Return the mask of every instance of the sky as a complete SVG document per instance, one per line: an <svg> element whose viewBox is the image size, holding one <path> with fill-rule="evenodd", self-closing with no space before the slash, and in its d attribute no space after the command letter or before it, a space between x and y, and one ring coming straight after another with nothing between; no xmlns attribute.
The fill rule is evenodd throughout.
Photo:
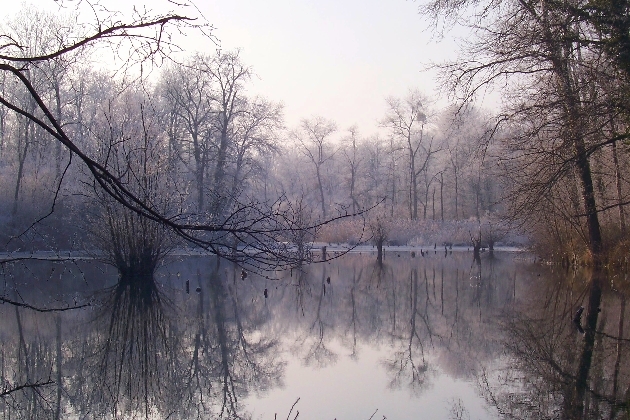
<svg viewBox="0 0 630 420"><path fill-rule="evenodd" d="M355 123L364 136L375 133L386 111L385 99L389 96L403 96L411 89L419 89L432 97L436 96L435 72L423 71L433 62L455 57L456 46L452 40L439 42L429 29L430 25L418 12L419 3L403 0L231 0L212 0L198 3L207 19L216 27L216 36L221 40L221 47L229 49L240 48L243 58L252 65L258 78L254 83L254 90L270 99L284 103L288 127L298 125L301 119L319 116L336 121L339 129L344 131Z"/></svg>
<svg viewBox="0 0 630 420"><path fill-rule="evenodd" d="M284 102L287 126L297 125L302 118L321 116L336 121L341 131L356 123L363 134L370 134L376 130L386 111L385 99L389 96L403 96L411 89L418 88L433 97L435 85L435 72L422 72L432 61L446 59L449 54L444 49L454 50L454 43L438 43L427 29L428 25L418 13L418 3L402 0L269 0L265 1L245 0L203 2L203 13L217 28L215 33L220 40L223 49L241 48L243 59L252 65L259 79L254 82L256 91L274 100Z"/></svg>
<svg viewBox="0 0 630 420"><path fill-rule="evenodd" d="M213 33L219 41L218 46L205 39L191 35L179 41L186 50L212 53L217 47L227 50L239 49L243 61L252 67L255 75L247 91L284 104L286 125L290 128L297 126L302 119L320 116L335 121L340 132L356 124L360 134L368 136L376 133L387 109L385 100L389 96L403 97L410 89L419 89L442 106L447 104L446 94L439 94L435 71L427 70L430 64L456 58L457 45L453 35L440 40L431 30L431 24L419 14L419 2L401 0L196 0L195 4L214 29ZM131 1L113 0L101 0L111 8L118 10L131 7ZM33 0L30 4L56 11L56 2L52 0ZM10 15L18 11L20 3L12 2L3 12ZM138 5L143 3L138 0L132 0Z"/></svg>

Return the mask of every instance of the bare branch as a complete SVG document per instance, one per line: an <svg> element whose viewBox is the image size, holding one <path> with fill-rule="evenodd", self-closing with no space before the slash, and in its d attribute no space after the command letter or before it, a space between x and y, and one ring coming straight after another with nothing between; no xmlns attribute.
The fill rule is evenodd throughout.
<svg viewBox="0 0 630 420"><path fill-rule="evenodd" d="M55 382L50 379L43 382L38 381L38 382L20 385L9 389L2 390L0 393L0 397L4 397L18 391L25 389L34 389L53 384Z"/></svg>
<svg viewBox="0 0 630 420"><path fill-rule="evenodd" d="M83 304L81 305L71 306L60 308L43 308L37 307L32 305L11 300L0 296L0 303L6 303L14 306L21 307L33 310L39 312L62 312L72 310L79 309L91 306L91 303Z"/></svg>

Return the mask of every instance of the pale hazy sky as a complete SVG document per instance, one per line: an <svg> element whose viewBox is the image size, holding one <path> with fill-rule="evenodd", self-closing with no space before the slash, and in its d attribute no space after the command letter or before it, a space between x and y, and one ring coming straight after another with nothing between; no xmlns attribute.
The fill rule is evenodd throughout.
<svg viewBox="0 0 630 420"><path fill-rule="evenodd" d="M336 121L339 129L344 130L356 122L361 133L368 134L376 131L386 109L385 98L390 95L403 96L409 89L418 88L430 95L435 91L435 73L422 71L430 62L454 56L455 43L444 41L439 43L428 29L428 23L418 13L418 3L404 0L205 0L198 3L207 19L217 27L216 34L226 49L241 47L244 60L251 64L260 79L255 82L255 90L270 98L284 103L288 126L294 126L303 118L319 115Z"/></svg>
<svg viewBox="0 0 630 420"><path fill-rule="evenodd" d="M270 98L284 102L288 126L295 125L302 118L318 115L337 121L339 129L345 129L354 123L358 124L360 132L366 134L375 131L385 112L385 98L390 95L403 96L409 89L418 88L431 95L434 87L434 74L421 71L432 60L445 57L454 44L437 43L426 29L428 25L418 13L418 3L402 0L214 0L198 2L207 19L217 27L216 34L225 48L241 47L244 60L251 64L260 79L255 82L255 89Z"/></svg>
<svg viewBox="0 0 630 420"><path fill-rule="evenodd" d="M418 14L418 2L402 0L196 0L195 4L208 21L216 28L214 33L223 49L240 48L243 61L253 67L256 77L251 84L249 92L263 95L271 100L284 103L287 126L292 128L303 118L319 115L336 121L339 129L344 130L356 122L361 133L365 135L374 133L386 110L385 101L386 96L404 96L409 89L417 88L445 104L444 98L436 98L435 72L422 71L429 63L455 56L456 43L451 39L437 41L429 29L430 24ZM192 38L184 43L184 47L193 51L203 49L210 53L217 47L207 42L201 45ZM114 0L101 0L115 9L117 4L129 5L130 1ZM54 0L37 0L30 3L37 5L55 6ZM5 13L12 13L20 4L13 3L13 8L5 9ZM143 2L134 0L137 5Z"/></svg>

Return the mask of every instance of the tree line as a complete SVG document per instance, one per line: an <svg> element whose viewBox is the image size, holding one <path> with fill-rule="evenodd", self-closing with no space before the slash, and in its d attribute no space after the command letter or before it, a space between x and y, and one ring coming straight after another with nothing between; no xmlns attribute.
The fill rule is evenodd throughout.
<svg viewBox="0 0 630 420"><path fill-rule="evenodd" d="M134 76L127 66L116 75L94 63L100 43L120 28L114 22L88 36L72 24L73 16L55 16L31 9L36 19L18 17L4 25L5 38L11 41L3 47L1 80L0 151L3 202L2 217L11 228L4 239L10 249L27 246L21 242L29 237L30 247L61 249L81 241L85 231L76 220L86 220L96 233L111 230L123 219L127 230L147 219L161 240L172 234L227 257L241 251L244 243L266 264L281 256L273 246L306 226L313 227L372 209L367 217L394 220L476 221L508 219L524 228L552 254L567 261L619 259L625 242L627 194L627 69L625 20L612 3L603 5L534 2L511 4L505 9L494 3L478 12L439 3L425 3L421 10L447 22L460 15L476 34L456 62L442 64L445 85L455 94L453 105L438 110L433 100L412 88L406 96L385 98L380 134L362 135L360 127L338 127L333 116L307 116L296 127L285 127L282 104L249 93L253 71L237 51L200 52L177 61L169 60L159 37L120 33L122 39L140 42L125 63L162 57L163 63L150 77ZM498 116L475 106L473 100L478 91L501 84L504 100ZM157 27L163 18L141 17L124 28ZM186 23L186 18L171 14L165 22ZM114 52L127 51L115 44Z"/></svg>
<svg viewBox="0 0 630 420"><path fill-rule="evenodd" d="M95 51L80 47L58 55L59 43L70 43L75 37L71 16L61 17L32 10L37 19L16 18L4 28L19 47L12 58L17 62L27 52L26 64L2 70L2 108L0 115L0 173L4 198L1 212L10 229L4 234L8 248L67 249L76 246L90 247L84 237L94 238L109 251L125 249L124 231L142 238L136 247L150 242L158 254L173 243L169 228L202 246L222 245L234 252L241 244L280 238L273 235L274 229L290 231L307 226L359 213L378 204L377 210L392 219L452 220L485 217L498 212L498 184L476 151L487 134L486 115L476 110L461 117L451 108L443 110L432 109L429 99L413 89L405 98L388 98L384 103L383 128L386 135L362 136L358 126L340 130L334 120L318 116L303 119L297 127L285 127L282 104L249 93L253 71L236 50L193 54L179 62L169 61L147 78L112 77L111 72L94 65ZM296 215L308 211L307 223ZM262 245L253 251L268 252L270 248ZM76 164L78 154L87 166ZM38 53L45 59L32 59ZM252 242L252 231L259 236Z"/></svg>
<svg viewBox="0 0 630 420"><path fill-rule="evenodd" d="M577 0L563 1L535 0L531 1L471 2L426 2L420 7L439 25L465 25L472 33L456 61L440 64L445 82L460 101L468 102L487 89L500 89L505 99L496 124L504 134L498 137L501 153L500 163L511 184L508 196L513 212L525 219L543 241L559 256L590 262L597 266L612 260L623 260L627 234L626 207L628 203L627 156L628 124L628 54L630 21L627 1L609 0L594 2Z"/></svg>

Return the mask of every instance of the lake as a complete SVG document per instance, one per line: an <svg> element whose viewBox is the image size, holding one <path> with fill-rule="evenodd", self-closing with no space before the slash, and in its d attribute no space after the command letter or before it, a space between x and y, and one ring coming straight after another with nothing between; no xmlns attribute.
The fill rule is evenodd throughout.
<svg viewBox="0 0 630 420"><path fill-rule="evenodd" d="M194 419L239 418L266 419L382 419L628 418L630 397L629 334L624 318L629 284L624 274L608 274L601 282L598 313L587 320L589 300L594 299L593 273L537 263L530 254L515 252L483 253L479 264L468 251L419 250L389 249L381 266L372 252L362 252L284 272L256 275L209 256L180 256L165 261L153 279L120 280L115 269L92 260L18 261L1 265L2 297L37 309L62 309L89 304L77 309L43 312L24 306L0 304L0 364L1 378L0 419L78 419L107 418ZM596 329L587 328L594 319ZM584 305L584 314L575 314Z"/></svg>

